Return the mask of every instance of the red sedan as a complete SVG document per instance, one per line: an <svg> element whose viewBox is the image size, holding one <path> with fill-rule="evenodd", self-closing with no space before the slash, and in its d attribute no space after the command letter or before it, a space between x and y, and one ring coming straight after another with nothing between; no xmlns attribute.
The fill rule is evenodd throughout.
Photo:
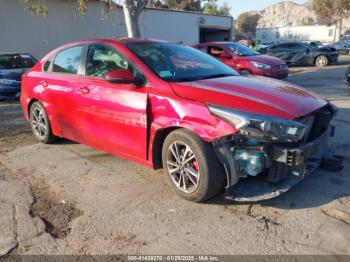
<svg viewBox="0 0 350 262"><path fill-rule="evenodd" d="M304 178L312 168L317 166L314 161L326 145L330 134L330 121L335 112L334 106L301 88L290 84L265 78L241 77L236 71L210 56L193 48L165 42L146 40L124 39L120 40L95 40L71 43L52 51L23 76L21 102L26 119L30 121L34 135L39 142L50 143L64 137L143 164L155 169L164 168L174 190L185 199L193 201L203 201L214 196L225 186L235 191L233 199L239 201L256 200L273 197L286 191ZM259 185L249 184L258 181Z"/></svg>
<svg viewBox="0 0 350 262"><path fill-rule="evenodd" d="M194 47L203 51L215 57L227 65L238 71L243 75L251 74L255 75L262 76L279 79L284 79L288 77L288 67L286 63L280 59L272 56L263 55L239 43L235 42L209 42L196 45Z"/></svg>

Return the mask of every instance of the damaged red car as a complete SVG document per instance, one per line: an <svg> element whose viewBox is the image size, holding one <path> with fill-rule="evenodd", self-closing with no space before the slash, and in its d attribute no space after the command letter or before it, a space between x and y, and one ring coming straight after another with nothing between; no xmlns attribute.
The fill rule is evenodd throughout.
<svg viewBox="0 0 350 262"><path fill-rule="evenodd" d="M26 119L30 121L34 135L40 142L49 143L63 137L142 164L155 169L164 168L170 184L181 197L191 201L204 201L216 195L225 187L229 198L239 201L254 201L274 197L288 190L302 180L318 166L322 157L322 151L327 148L328 141L334 130L330 123L337 110L332 104L297 86L284 82L256 76L240 76L236 71L207 54L193 48L161 41L129 39L115 40L95 40L71 43L52 51L23 76L21 102Z"/></svg>

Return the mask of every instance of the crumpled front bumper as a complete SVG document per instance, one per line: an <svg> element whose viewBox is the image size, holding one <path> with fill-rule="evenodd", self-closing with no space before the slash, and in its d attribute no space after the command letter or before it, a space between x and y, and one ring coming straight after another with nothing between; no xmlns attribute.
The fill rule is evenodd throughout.
<svg viewBox="0 0 350 262"><path fill-rule="evenodd" d="M264 200L276 197L287 191L296 185L318 168L322 159L322 154L324 150L328 149L328 143L331 136L334 132L334 127L330 127L327 131L323 133L320 137L315 140L296 148L288 148L275 145L272 146L271 160L278 166L268 171L271 172L275 172L280 178L282 174L283 179L279 179L276 183L269 182L260 176L241 179L227 189L226 196L227 199L241 202L251 202ZM233 174L231 169L231 176L237 176L237 173ZM230 178L231 182L235 180L235 178Z"/></svg>

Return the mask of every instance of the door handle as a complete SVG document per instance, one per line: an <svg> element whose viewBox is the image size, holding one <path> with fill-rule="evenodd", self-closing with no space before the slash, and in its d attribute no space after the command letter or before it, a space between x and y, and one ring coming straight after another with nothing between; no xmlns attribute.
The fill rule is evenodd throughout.
<svg viewBox="0 0 350 262"><path fill-rule="evenodd" d="M40 82L40 85L44 86L42 87L47 87L48 85L47 81L44 80Z"/></svg>
<svg viewBox="0 0 350 262"><path fill-rule="evenodd" d="M90 89L89 88L84 86L85 87L80 87L79 89L79 93L84 95L85 94L89 94L90 93Z"/></svg>

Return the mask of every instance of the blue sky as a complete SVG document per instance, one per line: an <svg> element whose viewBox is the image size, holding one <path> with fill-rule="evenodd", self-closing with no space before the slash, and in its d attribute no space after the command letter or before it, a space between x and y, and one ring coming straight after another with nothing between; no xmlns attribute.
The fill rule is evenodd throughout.
<svg viewBox="0 0 350 262"><path fill-rule="evenodd" d="M281 0L219 0L218 3L221 4L224 2L228 3L228 4L231 8L231 13L233 17L237 17L240 13L253 10L261 10L269 5L281 2ZM302 4L306 2L305 0L293 0L293 2L297 3Z"/></svg>

